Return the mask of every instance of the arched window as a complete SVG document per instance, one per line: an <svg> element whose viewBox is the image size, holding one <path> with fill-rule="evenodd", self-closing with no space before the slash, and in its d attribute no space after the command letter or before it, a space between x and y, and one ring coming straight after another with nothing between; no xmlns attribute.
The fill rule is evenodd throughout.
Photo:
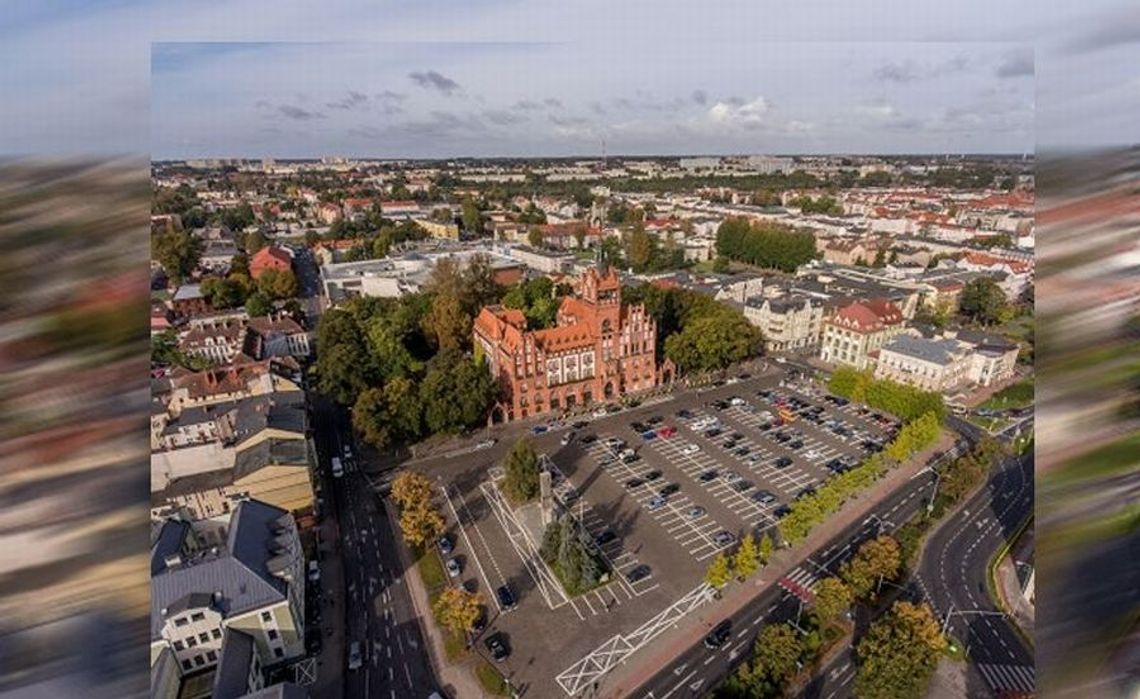
<svg viewBox="0 0 1140 699"><path fill-rule="evenodd" d="M613 333L612 324L610 319L607 318L602 321L601 331L603 335L607 335Z"/></svg>

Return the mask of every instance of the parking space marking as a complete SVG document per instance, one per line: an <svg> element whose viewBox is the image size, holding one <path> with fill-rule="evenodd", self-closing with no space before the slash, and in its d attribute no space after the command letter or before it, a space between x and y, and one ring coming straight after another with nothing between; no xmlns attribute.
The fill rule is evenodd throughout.
<svg viewBox="0 0 1140 699"><path fill-rule="evenodd" d="M499 587L492 584L468 535L462 519L460 517L446 488L442 488L445 498L451 510L461 534L466 542L471 555L475 560L480 573L488 587L488 595L494 602L498 610L502 613L502 608L498 601L497 596L491 595L491 591ZM465 501L456 493L458 499L468 521L467 527L474 529L476 536L482 543L487 556L498 577L501 585L506 585L506 578L503 574L486 541L478 527Z"/></svg>

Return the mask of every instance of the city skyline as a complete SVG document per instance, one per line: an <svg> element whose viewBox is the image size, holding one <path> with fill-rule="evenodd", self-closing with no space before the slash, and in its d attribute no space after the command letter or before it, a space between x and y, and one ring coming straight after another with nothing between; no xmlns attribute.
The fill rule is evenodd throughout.
<svg viewBox="0 0 1140 699"><path fill-rule="evenodd" d="M721 44L683 56L566 44L536 43L452 44L424 43L387 44L361 43L154 44L152 55L152 152L155 159L259 157L310 158L332 155L361 158L414 159L556 157L723 155L758 153L834 154L1025 153L1034 150L1033 51L1026 45L1006 43L830 43Z"/></svg>

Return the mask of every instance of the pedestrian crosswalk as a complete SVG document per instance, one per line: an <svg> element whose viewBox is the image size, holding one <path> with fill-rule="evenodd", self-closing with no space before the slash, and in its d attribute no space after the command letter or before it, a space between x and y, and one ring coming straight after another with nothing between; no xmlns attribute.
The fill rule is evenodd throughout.
<svg viewBox="0 0 1140 699"><path fill-rule="evenodd" d="M785 576L800 586L809 590L813 589L815 584L820 579L818 575L802 567L798 567Z"/></svg>
<svg viewBox="0 0 1140 699"><path fill-rule="evenodd" d="M1031 693L1035 690L1035 671L1033 667L1016 665L979 664L978 668L988 686L996 692L1017 691Z"/></svg>

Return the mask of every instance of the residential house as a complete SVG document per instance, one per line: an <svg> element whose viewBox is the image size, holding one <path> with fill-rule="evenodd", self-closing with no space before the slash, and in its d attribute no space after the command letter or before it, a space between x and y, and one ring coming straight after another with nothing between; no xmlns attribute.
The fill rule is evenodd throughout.
<svg viewBox="0 0 1140 699"><path fill-rule="evenodd" d="M875 299L867 301L857 301L841 308L824 321L820 355L824 361L839 364L852 365L859 369L865 369L870 363L870 353L878 349L904 330L904 318L901 310L893 303L884 299Z"/></svg>
<svg viewBox="0 0 1140 699"><path fill-rule="evenodd" d="M972 349L968 344L949 337L934 339L903 333L886 343L878 350L874 374L876 378L885 379L908 384L927 391L946 392L953 390L968 380L972 354Z"/></svg>
<svg viewBox="0 0 1140 699"><path fill-rule="evenodd" d="M230 363L244 349L246 334L246 323L235 318L212 318L208 323L197 323L179 335L179 349L187 355L203 357L218 364Z"/></svg>
<svg viewBox="0 0 1140 699"><path fill-rule="evenodd" d="M281 248L273 246L266 246L257 251L253 256L249 263L250 274L253 279L259 279L267 270L275 270L280 272L292 270L292 257L289 252Z"/></svg>
<svg viewBox="0 0 1140 699"><path fill-rule="evenodd" d="M176 289L171 301L171 307L175 314L182 317L189 317L208 313L213 309L198 284L184 284Z"/></svg>
<svg viewBox="0 0 1140 699"><path fill-rule="evenodd" d="M419 218L422 214L420 204L413 200L392 200L381 202L381 209L384 217L395 220Z"/></svg>
<svg viewBox="0 0 1140 699"><path fill-rule="evenodd" d="M745 319L760 329L764 338L765 348L768 352L780 352L804 349L816 346L820 343L824 314L824 305L818 300L802 295L792 294L773 297L752 297L747 300L742 309Z"/></svg>
<svg viewBox="0 0 1140 699"><path fill-rule="evenodd" d="M245 344L246 354L259 359L282 357L307 358L311 355L310 335L300 324L285 314L276 314L271 316L250 318L247 324L249 332Z"/></svg>
<svg viewBox="0 0 1140 699"><path fill-rule="evenodd" d="M969 371L969 379L980 386L990 386L1010 378L1014 375L1016 364L1020 349L1016 343L1006 338L993 334L970 330L959 330L953 336L972 347L973 351Z"/></svg>
<svg viewBox="0 0 1140 699"><path fill-rule="evenodd" d="M192 529L186 522L167 521L151 549L151 604L150 627L152 671L162 669L164 654L169 653L183 677L218 668L225 644L235 642L233 661L240 666L245 653L242 646L249 638L248 650L258 658L259 671L304 656L305 583L304 556L294 517L284 510L254 499L238 503L229 519L227 537L223 545L203 548L194 538ZM225 668L225 679L238 672L237 668Z"/></svg>

